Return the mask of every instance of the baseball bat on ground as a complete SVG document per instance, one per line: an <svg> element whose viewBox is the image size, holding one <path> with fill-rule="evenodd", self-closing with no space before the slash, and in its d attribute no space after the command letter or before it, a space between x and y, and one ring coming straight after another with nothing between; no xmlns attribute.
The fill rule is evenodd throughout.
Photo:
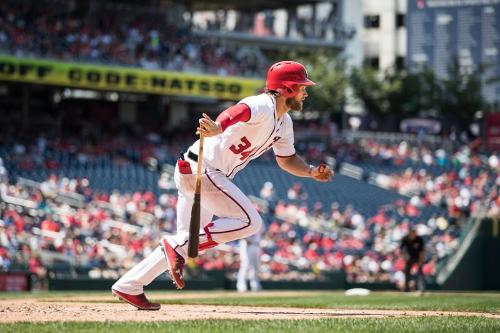
<svg viewBox="0 0 500 333"><path fill-rule="evenodd" d="M188 255L191 258L195 258L198 256L199 236L200 223L201 197L201 177L203 154L203 150L204 136L200 135L198 154L197 169L196 180L195 185L194 200L191 213L190 228L189 232Z"/></svg>

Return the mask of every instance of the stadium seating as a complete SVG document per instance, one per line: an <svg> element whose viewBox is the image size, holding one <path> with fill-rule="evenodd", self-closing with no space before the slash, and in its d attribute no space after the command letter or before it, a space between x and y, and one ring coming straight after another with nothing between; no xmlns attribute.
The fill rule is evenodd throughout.
<svg viewBox="0 0 500 333"><path fill-rule="evenodd" d="M180 149L153 142L153 151L162 149L168 152L163 158L154 154L145 156L143 151L131 149L125 156L112 149L104 153L75 145L71 153L48 139L47 148L41 154L33 144L17 142L11 139L2 141L13 143L0 146L1 157L12 181L24 177L17 185L3 186L0 210L0 233L4 242L0 246L1 265L6 269L27 263L27 258L37 253L42 253L41 262L48 262L49 274L62 275L70 265L72 274L88 274L93 277L116 277L156 246L156 241L164 232L174 232L176 194L158 188L161 171L141 155L172 164ZM367 182L368 178L355 179L338 173L332 183L322 184L292 176L280 170L269 155L253 162L236 176L235 183L254 199L265 221L266 231L262 243L262 277L272 279L315 279L323 273L344 268L349 280L355 282L401 281L402 263L398 256L399 241L410 225L417 226L427 241L426 277L434 276L437 266L457 246L466 215L453 210L453 205L447 202L443 205L424 203L421 196L405 196L394 191L399 185L389 186L387 190ZM408 158L400 161L370 157L364 143L334 146L321 154L308 155L314 143L303 144L299 141L296 145L303 148L306 158L313 160L338 152L337 165L347 162L362 168L364 172L384 173L393 184L401 182L405 173L413 180L420 169L426 170L426 183L460 173L461 168L470 168L472 180L458 176L444 188L434 190L434 194L449 196L448 191L464 188L485 188L481 191L473 190L474 197L465 208L473 214L478 200L486 200L494 213L498 203L494 186L497 175L493 169L461 163L425 163ZM198 259L197 267L205 269L224 268L234 273L237 268L238 257L234 248L226 247L221 251L209 251ZM273 182L273 198L260 197L265 182ZM398 146L385 143L388 150L396 151ZM425 183L419 183L418 188L426 194ZM133 137L124 145L132 147ZM408 174L407 166L415 170ZM383 144L372 141L371 146ZM84 156L78 155L86 149Z"/></svg>
<svg viewBox="0 0 500 333"><path fill-rule="evenodd" d="M7 0L0 3L0 52L18 56L43 58L138 67L153 70L188 71L215 74L223 76L230 75L260 76L268 66L237 48L206 38L195 37L189 33L189 24L182 15L183 3L168 3L168 10L172 13L177 12L181 15L166 15L156 7L145 4L116 4L105 2L71 2L58 0L24 1Z"/></svg>

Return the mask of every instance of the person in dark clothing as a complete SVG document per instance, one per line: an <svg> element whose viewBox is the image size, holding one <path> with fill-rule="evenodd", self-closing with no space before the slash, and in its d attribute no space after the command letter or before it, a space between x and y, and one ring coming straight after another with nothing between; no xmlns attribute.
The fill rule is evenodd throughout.
<svg viewBox="0 0 500 333"><path fill-rule="evenodd" d="M418 268L417 279L417 286L420 291L424 291L424 281L422 269L424 263L425 257L425 250L424 241L422 237L418 236L415 229L410 229L408 235L403 238L401 244L400 248L405 260L405 267L404 271L405 277L405 291L410 291L410 287L411 271L413 265L417 264Z"/></svg>

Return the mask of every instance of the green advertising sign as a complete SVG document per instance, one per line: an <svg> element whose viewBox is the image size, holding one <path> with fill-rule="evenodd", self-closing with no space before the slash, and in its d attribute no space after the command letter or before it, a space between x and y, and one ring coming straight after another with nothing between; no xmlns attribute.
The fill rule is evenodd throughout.
<svg viewBox="0 0 500 333"><path fill-rule="evenodd" d="M232 100L238 100L255 93L264 86L264 82L260 80L235 77L220 77L213 75L206 75L155 70L148 70L115 66L110 66L70 63L54 61L11 57L13 56L0 56L0 80L52 85L89 89L157 94L204 97Z"/></svg>

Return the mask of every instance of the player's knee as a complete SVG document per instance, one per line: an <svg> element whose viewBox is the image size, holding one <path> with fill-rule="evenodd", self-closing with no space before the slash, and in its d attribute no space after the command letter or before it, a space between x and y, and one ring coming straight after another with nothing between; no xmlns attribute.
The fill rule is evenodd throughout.
<svg viewBox="0 0 500 333"><path fill-rule="evenodd" d="M248 236L252 235L258 232L261 228L263 223L262 220L261 216L256 212L251 217L251 219L249 225L249 234Z"/></svg>

